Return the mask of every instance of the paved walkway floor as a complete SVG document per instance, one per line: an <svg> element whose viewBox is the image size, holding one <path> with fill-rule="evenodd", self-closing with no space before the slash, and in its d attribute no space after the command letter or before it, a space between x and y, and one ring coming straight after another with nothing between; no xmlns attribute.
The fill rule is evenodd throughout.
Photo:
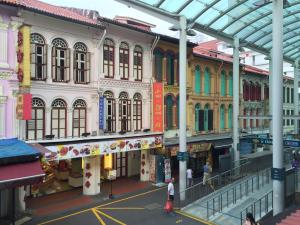
<svg viewBox="0 0 300 225"><path fill-rule="evenodd" d="M146 225L161 224L165 225L182 224L186 225L209 224L209 223L182 213L180 211L176 211L173 215L165 213L163 208L166 201L167 193L166 187L162 187L158 188L154 187L149 187L147 188L128 195L120 196L112 200L108 199L100 201L97 204L93 203L89 206L82 207L75 210L67 210L58 212L45 216L34 216L32 220L24 224L27 225L42 225L46 224L53 225L97 225L95 224L108 225L119 224L123 225L127 224L134 225L139 225L141 224Z"/></svg>

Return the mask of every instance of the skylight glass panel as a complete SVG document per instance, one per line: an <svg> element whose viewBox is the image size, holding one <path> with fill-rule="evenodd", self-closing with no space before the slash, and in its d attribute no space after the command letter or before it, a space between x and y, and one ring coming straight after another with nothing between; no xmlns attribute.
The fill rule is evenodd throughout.
<svg viewBox="0 0 300 225"><path fill-rule="evenodd" d="M220 16L222 13L219 11L215 9L211 8L209 8L206 12L199 17L196 21L203 25L206 25L210 23L210 21L214 20L215 18Z"/></svg>
<svg viewBox="0 0 300 225"><path fill-rule="evenodd" d="M161 0L141 0L139 1L150 5L154 6Z"/></svg>
<svg viewBox="0 0 300 225"><path fill-rule="evenodd" d="M165 0L160 7L160 8L173 13L175 12L183 6L188 0L175 0L177 1L171 0Z"/></svg>
<svg viewBox="0 0 300 225"><path fill-rule="evenodd" d="M205 4L198 1L194 1L191 3L186 7L182 11L180 14L185 15L188 19L192 19L204 9L206 8Z"/></svg>

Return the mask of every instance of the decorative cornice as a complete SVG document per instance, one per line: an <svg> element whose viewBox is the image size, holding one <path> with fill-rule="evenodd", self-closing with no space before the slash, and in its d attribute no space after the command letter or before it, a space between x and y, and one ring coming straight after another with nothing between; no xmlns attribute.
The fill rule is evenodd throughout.
<svg viewBox="0 0 300 225"><path fill-rule="evenodd" d="M121 87L125 89L136 89L143 90L152 88L150 83L138 82L124 80L106 79L100 79L100 80L99 84L101 88L119 88Z"/></svg>
<svg viewBox="0 0 300 225"><path fill-rule="evenodd" d="M41 89L44 91L70 91L74 92L74 91L78 92L93 93L97 92L97 88L90 85L82 86L77 85L73 85L67 84L68 85L63 84L59 84L53 83L52 84L46 83L45 82L41 83L36 81L32 81L32 85L31 88L34 89Z"/></svg>

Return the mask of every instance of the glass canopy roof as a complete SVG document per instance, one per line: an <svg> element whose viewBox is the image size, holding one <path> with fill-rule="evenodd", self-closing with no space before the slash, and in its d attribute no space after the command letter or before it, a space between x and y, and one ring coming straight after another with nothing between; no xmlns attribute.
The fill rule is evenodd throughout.
<svg viewBox="0 0 300 225"><path fill-rule="evenodd" d="M173 18L178 18L178 15L183 15L187 18L189 27L219 39L232 43L234 37L238 37L244 46L269 56L272 45L272 6L271 1L265 0L116 0L131 6L137 6L143 9L158 13L163 16ZM292 63L300 57L300 0L284 0L284 22L283 29L284 35L283 40L284 56L284 60Z"/></svg>

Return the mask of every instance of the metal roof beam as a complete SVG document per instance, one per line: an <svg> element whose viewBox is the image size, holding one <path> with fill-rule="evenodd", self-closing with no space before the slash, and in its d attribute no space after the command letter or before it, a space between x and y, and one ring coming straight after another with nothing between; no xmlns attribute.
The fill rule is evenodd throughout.
<svg viewBox="0 0 300 225"><path fill-rule="evenodd" d="M160 0L155 6L155 7L159 8L163 3L165 0Z"/></svg>
<svg viewBox="0 0 300 225"><path fill-rule="evenodd" d="M247 2L249 0L242 0L240 1L227 9L223 12L222 13L222 14L216 17L208 24L206 26L210 27L211 25L224 16L229 12L241 5Z"/></svg>
<svg viewBox="0 0 300 225"><path fill-rule="evenodd" d="M176 14L182 13L181 12L182 10L186 8L189 4L193 2L193 0L189 0L181 6L176 12Z"/></svg>
<svg viewBox="0 0 300 225"><path fill-rule="evenodd" d="M163 20L167 22L171 23L175 25L179 25L179 15L173 14L164 10L157 8L154 7L148 4L140 2L141 1L127 0L114 0L120 3L136 9L140 11L144 12L150 15Z"/></svg>
<svg viewBox="0 0 300 225"><path fill-rule="evenodd" d="M272 15L272 11L269 12L264 14L263 14L259 17L254 20L253 20L246 25L242 27L238 30L231 35L235 35L240 32L248 26L251 25L256 22L270 15ZM264 28L268 25L271 25L272 23L272 19L270 19L270 22L263 26L262 26L257 30L255 32ZM294 3L289 5L289 8L290 7L300 4L300 2L296 2ZM295 12L289 13L288 11L288 17L295 14L293 13ZM253 11L257 10L255 9L256 10L252 10L246 14L246 13L242 16L244 16L252 12ZM250 36L251 36L255 33L251 32ZM244 38L249 35L246 35L242 38ZM299 12L300 10L296 10ZM287 10L288 8L288 7L286 8Z"/></svg>
<svg viewBox="0 0 300 225"><path fill-rule="evenodd" d="M252 37L250 36L257 34L255 33L263 29L268 26L272 25L272 20L269 21L271 22L269 22L263 26L261 26L261 27L250 34L249 34L247 38ZM300 10L298 10L294 11L295 12L289 14L285 17L283 18L286 19L299 13L300 13ZM284 27L288 26L292 24L297 21L298 22L300 20L296 20L296 21L291 21L287 23L284 24ZM254 43L258 41L261 37L259 37L255 39L256 40L250 41ZM271 35L272 33L272 28L271 31L267 33L267 35ZM300 3L296 3L299 4L300 4Z"/></svg>
<svg viewBox="0 0 300 225"><path fill-rule="evenodd" d="M198 19L198 18L208 10L217 3L220 1L218 0L216 0L212 2L203 9L190 20L192 24L194 22Z"/></svg>

